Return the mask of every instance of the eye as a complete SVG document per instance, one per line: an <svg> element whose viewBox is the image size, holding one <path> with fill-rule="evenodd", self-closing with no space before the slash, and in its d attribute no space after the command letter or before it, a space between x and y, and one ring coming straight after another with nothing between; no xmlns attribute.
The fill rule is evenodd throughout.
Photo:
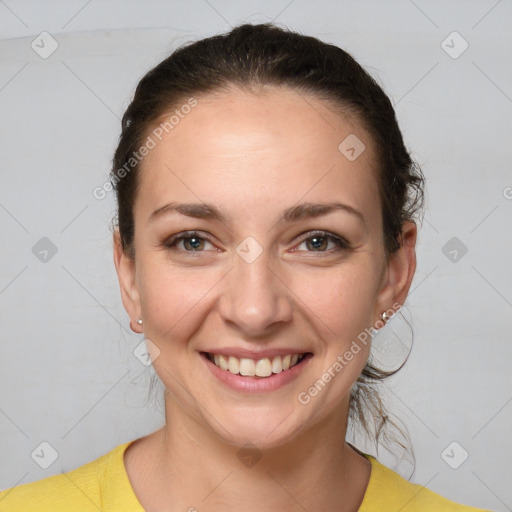
<svg viewBox="0 0 512 512"><path fill-rule="evenodd" d="M204 252L206 243L212 245L208 238L196 232L184 232L172 236L162 244L167 248L176 251L187 252Z"/></svg>
<svg viewBox="0 0 512 512"><path fill-rule="evenodd" d="M325 231L314 231L316 232L306 234L308 236L303 237L297 249L292 250L301 250L300 247L305 246L307 252L335 252L350 248L350 244L343 238Z"/></svg>

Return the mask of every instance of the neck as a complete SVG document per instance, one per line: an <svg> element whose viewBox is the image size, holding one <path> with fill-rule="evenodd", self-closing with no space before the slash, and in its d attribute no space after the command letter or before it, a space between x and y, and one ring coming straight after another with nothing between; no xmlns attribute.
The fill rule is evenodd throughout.
<svg viewBox="0 0 512 512"><path fill-rule="evenodd" d="M174 402L166 401L166 426L151 435L151 447L147 446L145 464L140 461L140 466L146 466L145 477L139 488L141 492L134 488L146 510L194 510L225 511L234 509L249 512L269 508L287 511L303 509L324 511L353 512L358 510L368 483L371 463L353 450L345 441L348 405L334 415L307 431L303 431L285 444L260 450L256 442L244 448L220 440L218 434L183 413Z"/></svg>

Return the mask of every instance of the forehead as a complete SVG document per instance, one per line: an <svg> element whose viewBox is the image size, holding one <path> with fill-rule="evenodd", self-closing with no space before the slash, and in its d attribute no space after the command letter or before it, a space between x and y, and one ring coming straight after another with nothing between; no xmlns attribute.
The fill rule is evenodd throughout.
<svg viewBox="0 0 512 512"><path fill-rule="evenodd" d="M173 120L172 129L160 130L160 140L153 135L156 145L143 160L135 210L147 216L156 208L175 199L216 203L224 210L240 208L258 210L262 205L267 209L290 206L303 198L309 201L343 200L372 216L378 203L377 172L373 143L356 118L335 112L324 101L305 93L286 88L271 87L252 92L234 88L230 90L196 97L197 105ZM170 118L174 110L162 116L152 129Z"/></svg>

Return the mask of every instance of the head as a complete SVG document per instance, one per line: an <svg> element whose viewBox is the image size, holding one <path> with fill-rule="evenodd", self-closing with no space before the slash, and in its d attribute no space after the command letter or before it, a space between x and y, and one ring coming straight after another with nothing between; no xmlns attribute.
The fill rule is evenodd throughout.
<svg viewBox="0 0 512 512"><path fill-rule="evenodd" d="M381 313L395 313L405 301L415 270L416 213L421 203L422 177L405 148L392 105L380 87L347 52L319 40L267 25L242 25L228 33L183 46L145 75L122 119L122 132L113 163L112 179L117 194L118 220L114 233L114 257L124 305L134 329L151 341L155 357L152 365L167 390L166 405L225 442L270 447L286 443L302 433L343 423L348 412L364 420L363 402L371 405L372 383L388 375L371 365L371 330L382 327ZM250 393L230 389L210 371L208 356L232 350L309 354L293 380L273 391Z"/></svg>

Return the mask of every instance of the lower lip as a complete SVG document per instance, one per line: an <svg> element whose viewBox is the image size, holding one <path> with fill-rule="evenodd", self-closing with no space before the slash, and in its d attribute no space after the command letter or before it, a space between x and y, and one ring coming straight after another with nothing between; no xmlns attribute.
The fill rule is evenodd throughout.
<svg viewBox="0 0 512 512"><path fill-rule="evenodd" d="M255 393L263 393L273 391L285 386L287 384L296 379L306 366L312 357L312 354L307 354L300 363L287 370L281 372L267 377L256 377L236 375L227 370L223 370L210 361L205 353L201 353L201 357L206 363L212 374L225 384L232 389L240 392Z"/></svg>

